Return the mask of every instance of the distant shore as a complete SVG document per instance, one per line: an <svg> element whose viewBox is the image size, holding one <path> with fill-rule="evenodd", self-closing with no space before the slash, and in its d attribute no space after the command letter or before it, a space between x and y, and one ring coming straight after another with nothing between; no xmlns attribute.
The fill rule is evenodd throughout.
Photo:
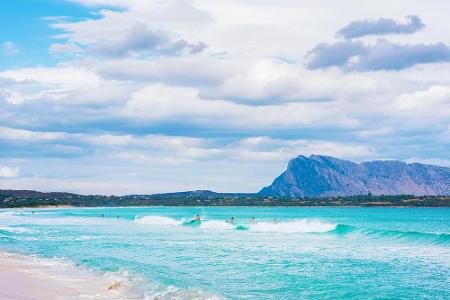
<svg viewBox="0 0 450 300"><path fill-rule="evenodd" d="M233 193L217 193L210 191L193 191L174 193L143 195L108 196L104 195L81 195L58 192L42 192L26 190L0 190L0 208L62 208L85 207L134 207L157 206L181 206L185 207L200 206L206 206L217 207L221 206L276 207L286 206L295 207L316 207L320 206L339 207L348 207L352 206L363 207L450 207L450 195L432 196L398 195L372 195L334 196L317 198L313 197L277 197L257 194Z"/></svg>
<svg viewBox="0 0 450 300"><path fill-rule="evenodd" d="M124 282L96 274L92 272L75 267L69 264L53 260L40 259L33 256L27 256L14 254L0 251L0 299L18 300L31 299L36 300L61 299L108 299L112 300L127 299L143 299L132 294Z"/></svg>

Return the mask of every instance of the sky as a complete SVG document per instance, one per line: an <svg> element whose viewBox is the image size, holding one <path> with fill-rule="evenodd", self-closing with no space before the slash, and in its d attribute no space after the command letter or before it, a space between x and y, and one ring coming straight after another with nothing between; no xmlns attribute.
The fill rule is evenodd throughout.
<svg viewBox="0 0 450 300"><path fill-rule="evenodd" d="M251 1L247 0L17 0L0 2L0 102L0 188L74 192L84 194L140 194L205 189L221 192L256 192L284 171L289 160L299 155L322 154L356 161L393 159L450 166L450 28L448 24L449 1L421 0L376 1L270 0Z"/></svg>

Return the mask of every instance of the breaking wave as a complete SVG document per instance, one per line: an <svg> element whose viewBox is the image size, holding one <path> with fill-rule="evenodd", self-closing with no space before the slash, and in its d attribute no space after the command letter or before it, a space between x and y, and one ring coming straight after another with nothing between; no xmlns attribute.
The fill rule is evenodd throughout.
<svg viewBox="0 0 450 300"><path fill-rule="evenodd" d="M391 230L376 229L364 228L342 224L338 224L334 230L330 231L330 233L341 235L353 234L357 234L365 236L376 239L387 239L403 241L410 241L421 242L426 244L441 245L450 245L450 234L446 233L432 233L426 232Z"/></svg>
<svg viewBox="0 0 450 300"><path fill-rule="evenodd" d="M227 230L231 230L235 228L235 226L231 224L224 221L214 220L209 220L211 221L206 221L201 223L200 228L205 229L210 229Z"/></svg>
<svg viewBox="0 0 450 300"><path fill-rule="evenodd" d="M184 220L178 220L168 217L161 216L155 215L151 215L147 216L143 216L145 217L135 219L135 223L140 224L150 225L167 226L177 226L182 225L183 221Z"/></svg>
<svg viewBox="0 0 450 300"><path fill-rule="evenodd" d="M285 222L280 222L275 224L271 222L261 222L254 224L231 224L222 220L211 220L197 221L193 220L187 221L184 219L175 219L168 217L156 215L151 215L138 218L136 218L134 222L138 224L143 224L157 226L180 226L197 227L202 229L215 230L247 230L253 232L268 232L291 233L319 233L331 231L336 229L337 224L326 223L316 220L308 220L308 219Z"/></svg>
<svg viewBox="0 0 450 300"><path fill-rule="evenodd" d="M336 224L325 223L317 220L298 220L294 221L275 223L263 222L255 224L250 225L249 228L250 231L259 232L268 232L291 233L320 233L332 231L336 228Z"/></svg>

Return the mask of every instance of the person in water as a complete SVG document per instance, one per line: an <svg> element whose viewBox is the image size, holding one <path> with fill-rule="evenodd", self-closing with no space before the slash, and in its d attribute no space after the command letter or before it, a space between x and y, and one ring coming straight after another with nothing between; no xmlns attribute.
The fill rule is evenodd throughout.
<svg viewBox="0 0 450 300"><path fill-rule="evenodd" d="M230 219L226 221L227 223L234 224L234 217L231 217Z"/></svg>
<svg viewBox="0 0 450 300"><path fill-rule="evenodd" d="M201 221L201 217L198 213L195 218L196 221Z"/></svg>
<svg viewBox="0 0 450 300"><path fill-rule="evenodd" d="M273 220L273 224L278 224L277 219L275 217Z"/></svg>
<svg viewBox="0 0 450 300"><path fill-rule="evenodd" d="M252 217L251 221L249 222L252 224L256 224L257 223L255 217Z"/></svg>

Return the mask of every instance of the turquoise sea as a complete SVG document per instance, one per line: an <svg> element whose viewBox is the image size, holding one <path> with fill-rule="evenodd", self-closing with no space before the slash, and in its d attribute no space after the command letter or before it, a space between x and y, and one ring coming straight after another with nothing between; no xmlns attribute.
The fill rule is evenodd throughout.
<svg viewBox="0 0 450 300"><path fill-rule="evenodd" d="M126 278L136 292L150 299L199 299L215 298L238 299L450 299L450 208L291 208L219 207L149 207L142 208L35 209L11 210L0 210L0 251L71 261L77 265L99 272L113 272ZM203 218L202 224L188 224L198 212ZM232 216L237 220L234 225L224 222ZM249 223L252 217L256 218L257 224Z"/></svg>

